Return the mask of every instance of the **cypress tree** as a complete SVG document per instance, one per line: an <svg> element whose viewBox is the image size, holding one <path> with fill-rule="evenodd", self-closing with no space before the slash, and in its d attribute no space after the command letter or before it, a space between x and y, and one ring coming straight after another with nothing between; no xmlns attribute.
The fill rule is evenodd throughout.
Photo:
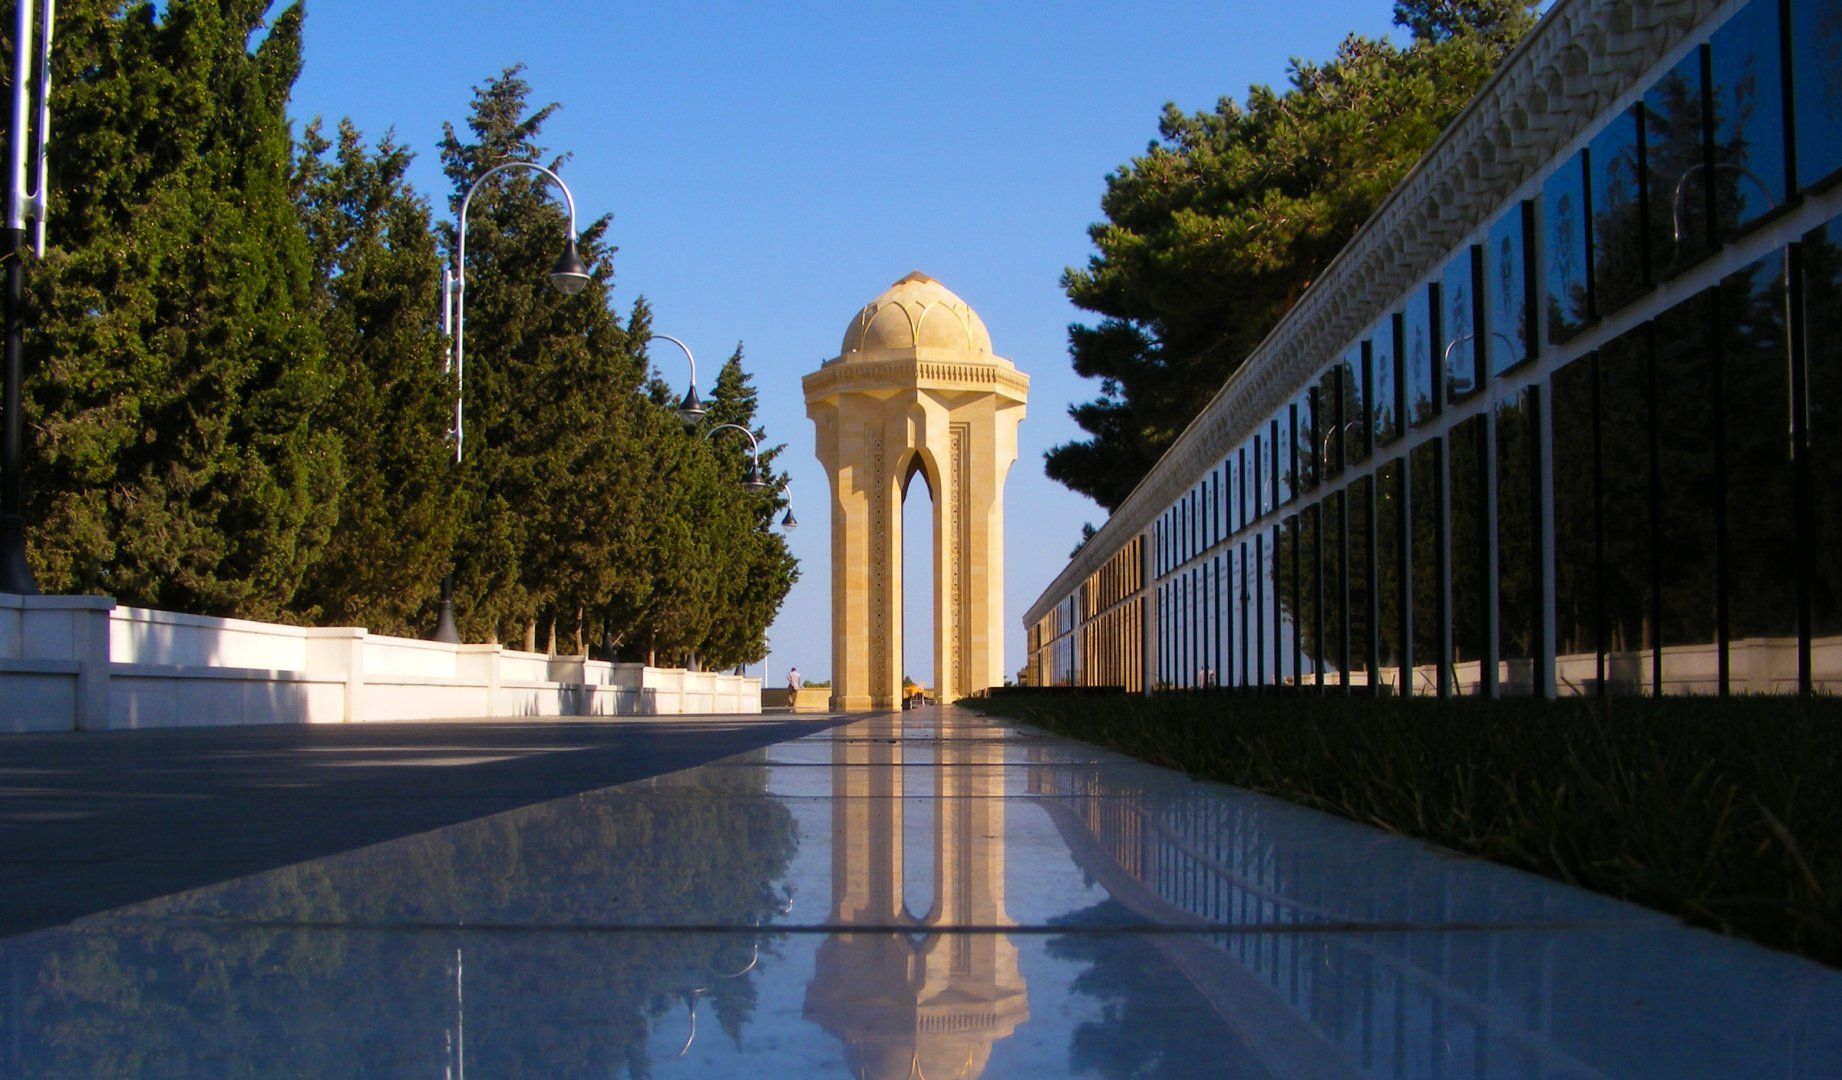
<svg viewBox="0 0 1842 1080"><path fill-rule="evenodd" d="M285 618L305 570L325 542L337 511L343 470L338 439L312 427L329 390L324 341L314 314L311 255L289 191L291 149L285 107L300 64L301 8L291 4L266 26L267 0L174 0L162 9L79 0L60 6L49 252L33 280L27 409L33 435L27 468L31 551L42 588L62 592L106 592L128 602L216 614Z"/></svg>
<svg viewBox="0 0 1842 1080"><path fill-rule="evenodd" d="M444 371L447 350L433 316L441 269L428 204L406 181L413 155L387 135L371 153L350 120L339 123L335 142L325 137L317 119L303 132L293 183L313 254L317 318L327 339L329 366L338 393L319 424L341 440L347 476L337 527L309 574L296 607L318 621L365 626L377 632L419 636L431 627L441 580L450 567L460 499L449 469L452 376Z"/></svg>
<svg viewBox="0 0 1842 1080"><path fill-rule="evenodd" d="M720 669L758 661L766 656L766 631L799 573L784 538L771 530L777 517L787 504L783 487L788 477L775 472L773 464L785 446L767 444L766 430L755 426L758 394L744 365L741 345L720 369L709 407L708 423L734 423L749 429L761 444L760 465L765 491L753 493L740 485L746 466L746 440L734 437L727 448L724 474L729 480L727 505L712 509L712 516L723 515L711 525L719 546L715 550L714 606L720 615L709 627L699 650L708 667Z"/></svg>
<svg viewBox="0 0 1842 1080"><path fill-rule="evenodd" d="M573 629L605 602L620 554L603 495L615 485L642 370L608 305L614 248L607 241L608 217L591 220L576 236L581 255L593 268L593 279L579 295L567 298L550 290L546 276L564 244L568 221L554 184L532 170L511 170L492 177L476 196L469 215L466 278L466 452L461 474L467 505L457 550L457 610L465 636L501 637L535 646L539 627ZM498 164L536 160L556 170L567 158L554 158L536 141L555 104L528 111L529 87L514 66L476 89L465 139L449 124L440 149L445 171L454 185L450 206L456 215L469 186ZM451 226L443 226L450 253L457 238Z"/></svg>

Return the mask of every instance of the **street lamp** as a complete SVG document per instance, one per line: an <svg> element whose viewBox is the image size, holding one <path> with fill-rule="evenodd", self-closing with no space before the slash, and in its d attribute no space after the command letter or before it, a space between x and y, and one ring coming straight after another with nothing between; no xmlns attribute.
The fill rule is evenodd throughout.
<svg viewBox="0 0 1842 1080"><path fill-rule="evenodd" d="M26 555L23 486L23 333L25 224L34 221L33 250L41 259L44 251L47 185L46 143L48 128L49 58L53 26L53 0L45 1L35 35L33 23L34 0L17 0L9 149L9 187L4 235L0 240L0 257L5 263L4 407L0 409L4 461L0 465L0 592L33 595L39 592ZM27 142L30 137L36 185L28 190ZM35 129L27 123L36 111ZM32 74L37 51L36 78Z"/></svg>
<svg viewBox="0 0 1842 1080"><path fill-rule="evenodd" d="M791 532L799 526L794 514L791 493L791 482L790 477L783 481L781 490L787 497L787 510L780 524L784 532Z"/></svg>
<svg viewBox="0 0 1842 1080"><path fill-rule="evenodd" d="M690 385L685 395L675 410L677 415L687 428L695 426L706 414L706 410L697 395L695 359L689 347L682 341L669 335L653 333L652 338L667 340L684 352L690 367Z"/></svg>
<svg viewBox="0 0 1842 1080"><path fill-rule="evenodd" d="M742 484L753 492L767 489L768 484L761 476L758 441L749 429L739 424L727 423L714 426L705 431L703 437L708 439L718 432L725 430L735 430L747 437L751 445L751 461L744 474Z"/></svg>
<svg viewBox="0 0 1842 1080"><path fill-rule="evenodd" d="M475 195L487 180L499 172L519 168L535 171L550 179L562 192L568 212L566 247L547 275L551 286L562 295L575 296L587 286L592 272L579 255L576 239L576 216L572 193L558 174L534 161L505 162L486 171L471 184L460 206L455 264L451 271L444 267L442 283L442 307L443 329L452 339L452 353L444 370L452 370L455 377L455 418L451 436L455 447L451 467L457 471L463 460L464 420L464 346L465 264L468 210ZM450 643L461 641L453 614L453 570L443 580L438 621L432 640Z"/></svg>

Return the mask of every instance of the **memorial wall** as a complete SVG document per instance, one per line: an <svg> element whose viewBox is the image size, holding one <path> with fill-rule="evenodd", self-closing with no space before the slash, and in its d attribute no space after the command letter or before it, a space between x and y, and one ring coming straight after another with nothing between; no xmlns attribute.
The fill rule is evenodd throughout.
<svg viewBox="0 0 1842 1080"><path fill-rule="evenodd" d="M1842 312L1842 1L1646 2L1559 2L1026 615L1029 683L1151 688L1312 686L1437 695L1785 692L1842 686Z"/></svg>

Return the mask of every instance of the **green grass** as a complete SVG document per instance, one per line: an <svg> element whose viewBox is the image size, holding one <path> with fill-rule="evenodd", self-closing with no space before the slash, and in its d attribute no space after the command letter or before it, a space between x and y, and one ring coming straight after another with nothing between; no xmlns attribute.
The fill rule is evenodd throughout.
<svg viewBox="0 0 1842 1080"><path fill-rule="evenodd" d="M1315 696L1247 697L1192 695L1085 697L1046 693L976 699L963 704L1124 752L1152 763L1261 792L1579 885L1680 916L1692 924L1743 936L1842 968L1842 700L1776 697L1486 701L1436 701Z"/></svg>

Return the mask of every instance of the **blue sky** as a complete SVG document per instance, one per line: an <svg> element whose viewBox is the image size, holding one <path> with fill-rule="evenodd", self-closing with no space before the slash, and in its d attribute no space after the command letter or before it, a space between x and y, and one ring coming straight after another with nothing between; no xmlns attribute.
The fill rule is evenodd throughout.
<svg viewBox="0 0 1842 1080"><path fill-rule="evenodd" d="M1080 434L1065 410L1098 392L1068 367L1066 325L1085 319L1058 287L1063 268L1084 263L1107 172L1145 149L1165 101L1194 112L1255 83L1282 83L1289 56L1327 58L1346 32L1390 33L1389 0L1316 0L1310 3L1121 3L743 4L310 0L293 116L351 117L371 139L390 129L419 155L411 178L442 212L447 191L435 153L443 120L462 121L475 84L522 61L536 101L563 104L544 132L550 147L574 155L562 170L584 219L612 213L618 308L643 293L654 306L657 329L687 341L708 377L740 340L761 393L761 418L773 441L785 443L801 527L790 539L803 573L770 635L770 685L794 663L810 678L829 674L829 512L798 380L834 353L856 309L913 269L933 275L981 312L998 350L1034 380L1006 497L1006 671L1023 663L1022 612L1062 567L1084 521L1100 522L1101 508L1044 477L1042 452ZM907 670L925 683L932 671L925 544L910 543ZM652 353L673 381L683 381L683 358L663 342Z"/></svg>

